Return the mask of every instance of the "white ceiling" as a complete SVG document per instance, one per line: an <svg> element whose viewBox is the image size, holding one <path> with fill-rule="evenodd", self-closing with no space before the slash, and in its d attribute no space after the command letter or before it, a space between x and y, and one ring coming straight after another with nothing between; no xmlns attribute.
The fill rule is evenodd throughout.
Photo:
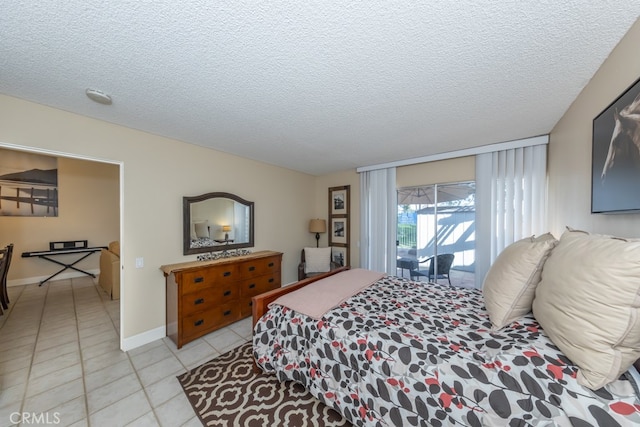
<svg viewBox="0 0 640 427"><path fill-rule="evenodd" d="M102 0L29 1L3 0L0 5L0 93L315 175L544 134L549 132L640 14L640 0L546 0L527 2L519 0L381 1L220 1L200 0L124 1ZM88 86L110 93L114 103L109 107L92 102L83 94Z"/></svg>

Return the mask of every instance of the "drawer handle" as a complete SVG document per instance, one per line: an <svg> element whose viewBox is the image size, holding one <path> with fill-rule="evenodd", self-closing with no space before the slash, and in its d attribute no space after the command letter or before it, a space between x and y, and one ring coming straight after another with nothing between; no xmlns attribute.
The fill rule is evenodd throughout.
<svg viewBox="0 0 640 427"><path fill-rule="evenodd" d="M225 277L227 277L231 275L231 272L227 272L229 271L223 273L224 278Z"/></svg>
<svg viewBox="0 0 640 427"><path fill-rule="evenodd" d="M250 271L254 271L255 270L255 266L251 266L247 269Z"/></svg>
<svg viewBox="0 0 640 427"><path fill-rule="evenodd" d="M194 279L194 283L200 283L204 281L204 278L202 277L197 277L195 278Z"/></svg>
<svg viewBox="0 0 640 427"><path fill-rule="evenodd" d="M196 320L198 321L194 322L194 326L199 326L203 324L204 322L204 320L203 319L199 319L201 320Z"/></svg>
<svg viewBox="0 0 640 427"><path fill-rule="evenodd" d="M269 267L273 267L274 265L274 263L272 262L268 264Z"/></svg>
<svg viewBox="0 0 640 427"><path fill-rule="evenodd" d="M223 296L227 296L231 295L232 291L231 293L231 290L228 290L224 292L223 295Z"/></svg>
<svg viewBox="0 0 640 427"><path fill-rule="evenodd" d="M194 301L195 306L196 305L198 305L204 303L205 300L203 298L199 298Z"/></svg>
<svg viewBox="0 0 640 427"><path fill-rule="evenodd" d="M256 287L256 285L257 284L253 283L248 286L250 290L251 289L252 289Z"/></svg>
<svg viewBox="0 0 640 427"><path fill-rule="evenodd" d="M270 278L268 282L270 283L274 282L274 278Z"/></svg>
<svg viewBox="0 0 640 427"><path fill-rule="evenodd" d="M227 316L229 315L233 312L230 310L228 310L222 313L224 314L222 315Z"/></svg>
<svg viewBox="0 0 640 427"><path fill-rule="evenodd" d="M249 306L252 306L253 302L251 300L249 303Z"/></svg>

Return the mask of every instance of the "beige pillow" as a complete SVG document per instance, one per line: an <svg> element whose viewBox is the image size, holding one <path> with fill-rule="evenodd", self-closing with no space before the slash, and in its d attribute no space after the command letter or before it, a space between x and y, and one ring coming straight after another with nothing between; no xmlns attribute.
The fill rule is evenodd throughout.
<svg viewBox="0 0 640 427"><path fill-rule="evenodd" d="M482 289L487 310L494 329L501 328L530 312L536 287L540 281L542 268L548 256L557 243L552 234L548 233L537 238L531 237L522 239L510 245L501 252L491 267L485 278Z"/></svg>
<svg viewBox="0 0 640 427"><path fill-rule="evenodd" d="M330 271L331 253L331 247L323 248L313 248L307 247L304 249L305 253L305 273L326 272Z"/></svg>
<svg viewBox="0 0 640 427"><path fill-rule="evenodd" d="M580 384L595 390L615 380L640 357L640 241L592 234L571 230L564 233L545 264L542 274L542 280L536 289L532 312L544 330L561 351L579 367L577 379Z"/></svg>
<svg viewBox="0 0 640 427"><path fill-rule="evenodd" d="M196 222L194 225L195 233L197 238L206 238L210 237L209 234L209 226L208 221L204 221L200 222Z"/></svg>

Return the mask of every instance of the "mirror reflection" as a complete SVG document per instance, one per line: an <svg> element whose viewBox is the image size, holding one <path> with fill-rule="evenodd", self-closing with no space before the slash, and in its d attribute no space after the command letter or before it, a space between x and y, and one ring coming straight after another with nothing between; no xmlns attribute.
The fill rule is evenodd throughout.
<svg viewBox="0 0 640 427"><path fill-rule="evenodd" d="M190 197L183 197L184 235L184 255L250 247L253 246L253 203L229 193L216 192Z"/></svg>

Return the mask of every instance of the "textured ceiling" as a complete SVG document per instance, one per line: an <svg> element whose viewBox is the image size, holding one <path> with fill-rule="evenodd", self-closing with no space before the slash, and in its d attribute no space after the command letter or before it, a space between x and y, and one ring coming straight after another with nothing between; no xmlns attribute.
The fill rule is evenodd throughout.
<svg viewBox="0 0 640 427"><path fill-rule="evenodd" d="M336 0L314 1L121 1L99 0L31 1L3 0L0 5L0 93L316 175L362 166L422 156L548 133L640 14L640 0L544 0L526 3L520 0L389 1L341 2ZM114 98L111 107L93 103L83 93L88 87L104 90Z"/></svg>

